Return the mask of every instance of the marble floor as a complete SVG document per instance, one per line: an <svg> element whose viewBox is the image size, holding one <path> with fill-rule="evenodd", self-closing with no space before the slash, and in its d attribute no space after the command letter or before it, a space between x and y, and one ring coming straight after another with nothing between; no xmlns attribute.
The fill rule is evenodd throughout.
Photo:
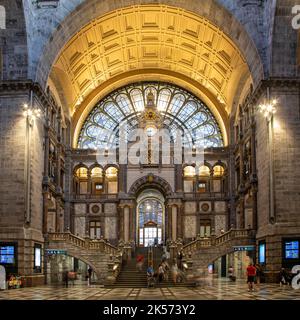
<svg viewBox="0 0 300 320"><path fill-rule="evenodd" d="M93 285L89 287L85 284L76 284L67 288L60 286L45 286L32 288L12 289L4 291L0 291L0 300L300 300L300 290L295 290L290 287L281 287L276 284L261 284L259 289L257 286L254 292L248 292L247 286L243 280L235 283L229 282L225 280L215 280L208 283L203 283L201 286L193 288L180 287L176 288L150 288L134 289L130 288L108 289L101 286Z"/></svg>

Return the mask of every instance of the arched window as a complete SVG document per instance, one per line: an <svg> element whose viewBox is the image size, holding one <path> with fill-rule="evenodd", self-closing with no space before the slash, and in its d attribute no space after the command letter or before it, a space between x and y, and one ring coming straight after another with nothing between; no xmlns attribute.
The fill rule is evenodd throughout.
<svg viewBox="0 0 300 320"><path fill-rule="evenodd" d="M92 169L91 172L91 177L94 178L102 178L103 176L103 172L102 168L98 167L96 167Z"/></svg>
<svg viewBox="0 0 300 320"><path fill-rule="evenodd" d="M0 5L0 29L6 29L6 10L4 6Z"/></svg>
<svg viewBox="0 0 300 320"><path fill-rule="evenodd" d="M215 167L214 165L213 172L214 177L222 177L224 174L224 168L222 166L218 165L216 165Z"/></svg>
<svg viewBox="0 0 300 320"><path fill-rule="evenodd" d="M186 166L183 171L184 175L184 191L187 192L194 192L194 186L196 175L196 171L195 167L191 166Z"/></svg>
<svg viewBox="0 0 300 320"><path fill-rule="evenodd" d="M118 193L118 169L114 167L109 167L108 169L107 167L105 174L107 185L107 192L110 194L114 194Z"/></svg>
<svg viewBox="0 0 300 320"><path fill-rule="evenodd" d="M184 169L184 175L185 179L187 177L195 177L196 173L196 171L195 167L191 166L186 166Z"/></svg>
<svg viewBox="0 0 300 320"><path fill-rule="evenodd" d="M209 177L210 175L210 170L208 166L204 165L202 165L201 167L200 165L199 172L199 176L204 177Z"/></svg>
<svg viewBox="0 0 300 320"><path fill-rule="evenodd" d="M213 167L213 188L214 192L222 192L224 188L224 179L222 179L224 175L224 170L223 166L219 165L217 165Z"/></svg>
<svg viewBox="0 0 300 320"><path fill-rule="evenodd" d="M91 171L91 175L92 189L93 194L99 194L103 192L103 172L102 168L98 167L94 167Z"/></svg>
<svg viewBox="0 0 300 320"><path fill-rule="evenodd" d="M189 92L181 88L171 84L160 82L139 82L121 88L113 92L97 103L85 121L80 133L78 144L78 148L86 149L90 148L95 150L99 147L104 148L113 143L109 141L118 141L119 125L125 118L128 122L128 132L130 132L138 126L140 115L144 108L150 88L155 97L155 102L159 112L164 120L164 128L168 129L173 139L175 130L184 130L189 137L189 141L183 142L190 145L191 141L197 146L206 148L211 147L223 147L223 140L220 128L215 118L207 106L198 98ZM115 140L111 137L116 137Z"/></svg>
<svg viewBox="0 0 300 320"><path fill-rule="evenodd" d="M77 177L82 179L83 178L87 178L88 172L87 168L83 167L79 168L76 170L76 175Z"/></svg>
<svg viewBox="0 0 300 320"><path fill-rule="evenodd" d="M83 195L88 193L88 172L87 168L83 167L81 167L76 170L75 175L76 182L75 183L75 190L77 194L79 194Z"/></svg>
<svg viewBox="0 0 300 320"><path fill-rule="evenodd" d="M208 192L209 190L209 183L210 173L210 169L208 166L204 165L203 165L199 167L199 174L198 187L197 185L198 192L203 193Z"/></svg>

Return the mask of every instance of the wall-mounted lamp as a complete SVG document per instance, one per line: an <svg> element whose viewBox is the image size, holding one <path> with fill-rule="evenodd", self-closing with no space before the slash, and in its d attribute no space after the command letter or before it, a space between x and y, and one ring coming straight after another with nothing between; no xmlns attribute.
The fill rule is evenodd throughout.
<svg viewBox="0 0 300 320"><path fill-rule="evenodd" d="M275 98L274 100L267 102L269 103L259 105L258 108L258 109L263 115L267 120L270 120L275 113L276 113L276 109L277 101Z"/></svg>
<svg viewBox="0 0 300 320"><path fill-rule="evenodd" d="M33 108L28 106L28 104L24 104L23 109L23 113L24 117L26 117L30 125L32 125L35 119L41 117L41 110L38 108Z"/></svg>

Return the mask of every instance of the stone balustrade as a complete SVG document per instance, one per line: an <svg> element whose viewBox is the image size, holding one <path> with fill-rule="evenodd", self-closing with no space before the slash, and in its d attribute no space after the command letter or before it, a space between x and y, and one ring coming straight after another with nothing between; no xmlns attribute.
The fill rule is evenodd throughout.
<svg viewBox="0 0 300 320"><path fill-rule="evenodd" d="M188 254L188 253L197 251L201 248L207 248L213 246L219 246L232 240L243 239L252 239L252 230L238 229L230 229L229 231L217 237L213 236L209 238L202 238L198 236L195 241L191 242L188 244L183 246L182 250L184 254Z"/></svg>
<svg viewBox="0 0 300 320"><path fill-rule="evenodd" d="M118 248L105 241L104 239L96 240L92 240L89 238L84 239L74 235L69 232L65 232L67 233L49 233L48 236L48 242L67 242L72 244L78 247L85 248L86 248L90 250L97 250L104 253L108 254L117 255L118 253Z"/></svg>

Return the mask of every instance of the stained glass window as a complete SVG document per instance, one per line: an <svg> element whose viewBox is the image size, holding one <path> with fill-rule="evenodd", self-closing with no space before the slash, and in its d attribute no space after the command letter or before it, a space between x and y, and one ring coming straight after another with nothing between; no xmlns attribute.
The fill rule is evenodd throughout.
<svg viewBox="0 0 300 320"><path fill-rule="evenodd" d="M174 85L160 82L143 82L129 85L113 92L98 103L96 105L87 118L81 130L78 142L78 148L85 149L107 148L114 141L118 141L119 124L124 120L128 120L128 132L137 127L139 116L144 109L147 94L151 90L154 95L157 108L161 113L164 120L164 125L170 132L172 137L175 141L175 131L178 129L187 131L189 136L188 141L192 141L193 145L206 148L211 147L223 147L223 141L221 131L216 120L206 105L199 99L187 91Z"/></svg>
<svg viewBox="0 0 300 320"><path fill-rule="evenodd" d="M156 225L161 226L162 224L162 215L163 211L162 206L160 202L154 199L145 199L139 206L139 226L142 228L146 223L151 222L155 223Z"/></svg>

